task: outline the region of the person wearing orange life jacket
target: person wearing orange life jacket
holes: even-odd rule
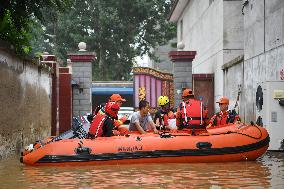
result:
[[[108,102],[113,102],[118,103],[121,107],[124,101],[125,103],[126,101],[125,99],[120,96],[122,95],[116,94],[112,94],[109,99]],[[119,127],[120,126],[127,120],[129,116],[127,115],[124,116],[119,119],[114,121],[114,123],[115,127]],[[99,113],[104,113],[104,109],[106,104],[104,103],[103,103],[96,107],[96,109],[94,111],[93,116],[97,115]]]
[[[194,100],[194,95],[192,91],[193,90],[188,88],[183,91],[182,95],[183,103],[182,101],[177,109],[176,118],[176,124],[179,130],[180,129],[185,129],[183,128],[192,129],[205,129],[205,120],[207,117],[206,110],[205,112],[204,107],[202,101],[195,99]]]
[[[160,96],[158,99],[158,104],[160,107],[155,114],[154,118],[154,122],[155,124],[160,126],[159,130],[160,129],[162,129],[161,127],[162,125],[163,129],[172,129],[169,124],[169,119],[174,119],[174,115],[170,108],[169,98],[166,96]]]
[[[123,103],[126,102],[126,99],[122,98],[121,95],[117,94],[113,94],[109,99],[110,102],[115,102],[119,104],[121,107]],[[124,116],[119,119],[115,120],[114,125],[116,126],[114,127],[118,127],[120,126],[128,119],[129,115],[126,115]]]
[[[117,119],[117,115],[120,108],[120,106],[118,103],[112,102],[108,102],[105,106],[105,113],[97,113],[97,114],[94,118],[89,130],[89,138],[105,137],[109,137],[114,135],[113,129],[114,127],[114,120]]]
[[[222,97],[215,103],[218,103],[220,108],[220,111],[214,115],[212,117],[209,122],[209,125],[206,127],[209,128],[212,126],[216,126],[225,125],[229,123],[235,123],[240,121],[240,117],[237,114],[235,110],[228,110],[229,103],[229,99],[226,97]]]

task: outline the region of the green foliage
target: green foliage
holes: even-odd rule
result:
[[[31,33],[32,29],[31,27],[36,19],[43,21],[42,8],[47,7],[53,10],[63,11],[70,6],[70,0],[60,0],[62,1],[56,0],[7,0],[2,2],[1,1],[0,10],[0,39],[10,42],[13,46],[16,52],[21,55],[26,55],[31,52],[32,48],[30,42],[32,36]]]
[[[35,52],[43,50],[54,54],[66,61],[67,52],[77,51],[77,44],[81,41],[87,42],[87,50],[96,52],[97,58],[94,63],[94,69],[93,80],[121,80],[122,77],[129,79],[132,66],[136,56],[147,54],[151,54],[151,49],[159,45],[163,45],[176,35],[176,29],[174,24],[169,23],[166,19],[170,9],[171,3],[167,0],[87,0],[83,1],[79,0],[74,0],[73,4],[68,12],[62,13],[53,10],[49,8],[43,9],[42,14],[45,21],[45,30],[34,32],[37,37],[33,38],[33,44],[37,47]],[[39,38],[41,32],[44,33],[44,38]]]
[[[19,31],[18,29],[14,22],[13,22],[11,14],[9,10],[6,10],[1,20],[0,21],[1,25],[0,26],[0,39],[10,42],[13,46],[16,52],[17,52],[20,54],[27,54],[30,52],[31,48],[30,44],[29,46],[29,41],[31,38],[30,34],[29,36],[29,31],[27,26],[28,24],[27,22],[23,22],[22,20],[22,25],[26,27],[19,28],[21,29]]]

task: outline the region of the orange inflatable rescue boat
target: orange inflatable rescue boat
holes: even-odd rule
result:
[[[247,161],[254,160],[265,153],[269,145],[269,135],[265,129],[256,125],[246,125],[242,123],[216,127],[192,136],[190,131],[183,130],[173,133],[164,133],[156,134],[150,133],[143,135],[139,135],[136,133],[130,133],[124,136],[102,137],[91,139],[82,139],[82,137],[67,139],[63,137],[52,138],[42,141],[30,146],[22,153],[21,162],[28,165],[68,165],[84,164],[88,165],[95,164],[119,164],[142,163],[188,163],[211,162],[220,162]]]

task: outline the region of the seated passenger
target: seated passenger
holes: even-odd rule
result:
[[[94,116],[94,119],[90,127],[89,132],[89,138],[105,137],[109,137],[114,135],[113,131],[114,125],[114,120],[117,119],[117,115],[120,108],[120,105],[116,103],[112,102],[108,102],[105,107],[105,113],[102,114],[98,113],[98,114]]]
[[[139,102],[139,111],[133,113],[132,116],[131,121],[130,119],[129,131],[138,131],[142,134],[146,134],[148,132],[145,132],[149,129],[154,131],[154,133],[158,133],[158,131],[156,128],[156,126],[153,121],[150,115],[149,110],[149,102],[144,100],[143,100]]]
[[[174,113],[170,110],[170,106],[169,99],[167,96],[160,96],[158,99],[158,104],[160,107],[156,113],[155,114],[154,118],[154,122],[160,129],[176,129],[176,128],[175,124],[173,128],[172,128],[172,124],[168,123],[172,120],[170,119],[174,119]]]
[[[219,101],[215,102],[219,104],[220,110],[219,112],[212,116],[212,117],[209,122],[209,125],[206,127],[209,128],[212,126],[216,126],[225,125],[229,123],[235,123],[240,121],[240,117],[239,116],[236,112],[235,110],[228,110],[229,103],[229,99],[226,97],[222,97]]]

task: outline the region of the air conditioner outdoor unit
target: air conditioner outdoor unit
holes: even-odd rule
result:
[[[284,81],[264,81],[266,82],[259,83],[257,87],[256,96],[256,112],[257,124],[261,125],[266,128],[270,136],[270,144],[268,150],[284,150],[284,102],[283,104],[284,98]]]

